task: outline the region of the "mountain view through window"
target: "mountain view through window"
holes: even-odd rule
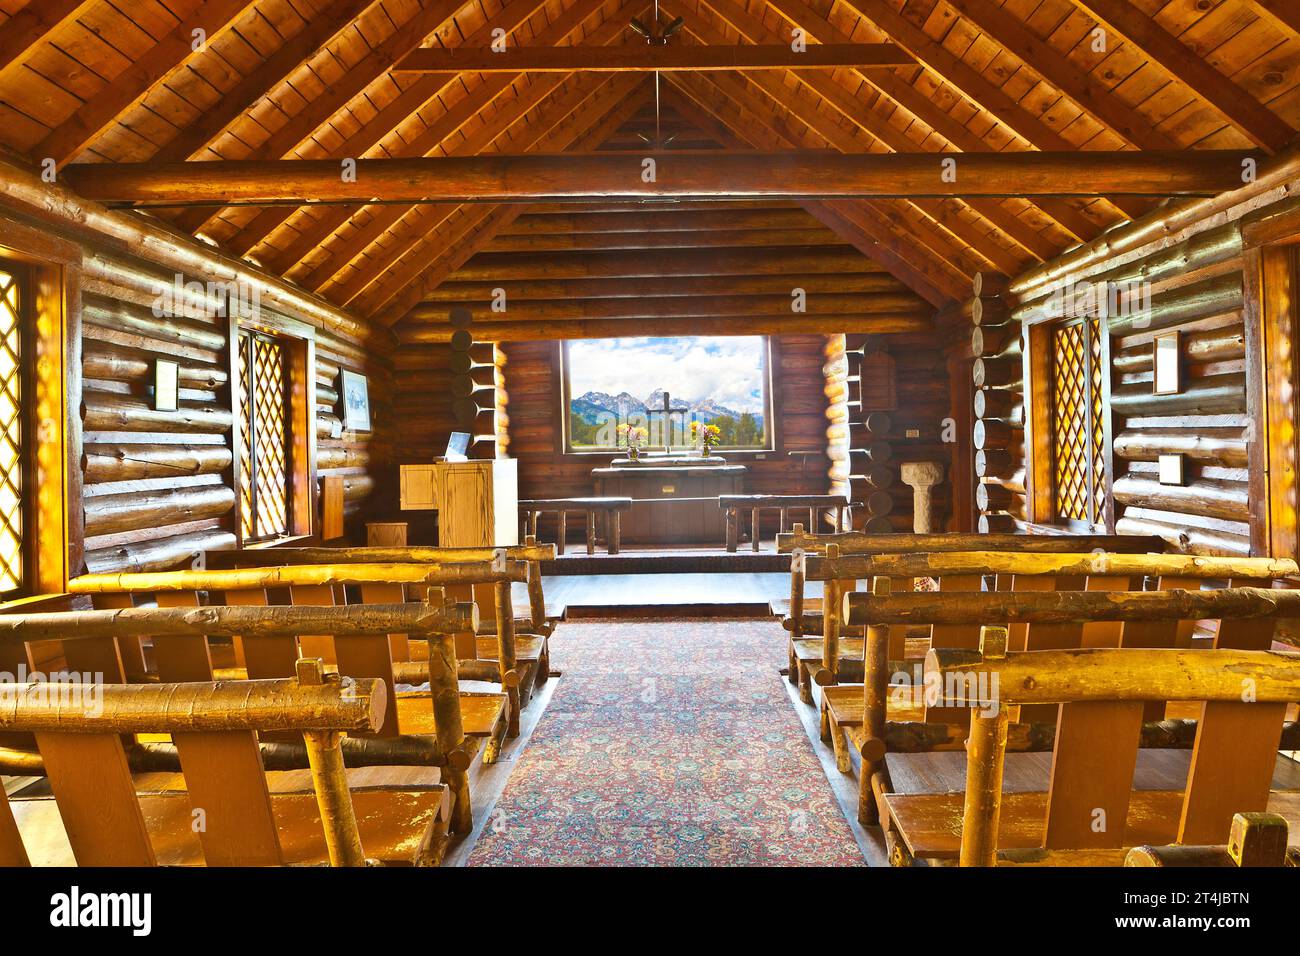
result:
[[[567,376],[569,444],[575,451],[626,448],[628,429],[645,428],[644,448],[689,447],[691,421],[717,426],[721,448],[755,449],[768,448],[767,342],[764,337],[691,337],[625,338],[567,342],[565,368]],[[665,393],[669,396],[671,415],[662,414]]]

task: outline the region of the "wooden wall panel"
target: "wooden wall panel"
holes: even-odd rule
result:
[[[1016,291],[984,298],[989,341],[998,338],[1003,309],[1010,327],[1036,326],[1059,317],[1069,293],[1096,289],[1107,313],[1110,352],[1108,416],[1111,440],[1109,509],[1116,532],[1159,534],[1184,551],[1208,554],[1260,554],[1267,548],[1262,520],[1252,510],[1252,470],[1260,470],[1263,426],[1248,397],[1249,378],[1263,373],[1248,357],[1256,341],[1246,323],[1242,226],[1294,201],[1266,203],[1256,199],[1135,247],[1117,240],[1113,257],[1084,257],[1082,267],[1071,268],[1069,255],[1039,268],[1053,281],[1010,286]],[[1051,370],[1033,358],[1038,353],[1031,333],[1029,356],[1021,362],[1024,375],[993,383],[987,432],[985,491],[984,527],[993,531],[1024,529],[1050,521],[1051,491],[1043,464],[1050,452],[1045,406],[1050,394],[1038,385]],[[1181,387],[1177,394],[1153,395],[1152,341],[1156,335],[1176,330],[1180,335]],[[1158,456],[1162,454],[1184,454],[1185,478],[1183,485],[1161,485],[1158,480]],[[1034,393],[1022,410],[1026,376]],[[1018,431],[1028,419],[1027,439]]]
[[[159,283],[170,288],[175,278],[140,267],[115,267],[101,257],[97,275],[86,278],[83,288],[83,446],[81,458],[85,517],[85,561],[89,571],[163,568],[186,562],[198,551],[234,547],[237,516],[230,435],[236,420],[228,356],[230,323],[219,313],[220,294],[184,304],[158,298]],[[257,324],[290,335],[314,335],[315,379],[316,479],[335,474],[344,480],[345,517],[350,535],[357,536],[363,508],[376,486],[375,470],[387,454],[385,437],[390,392],[385,364],[353,342],[303,324],[301,318],[258,308]],[[343,367],[368,374],[373,432],[341,431],[338,404],[339,373]],[[180,362],[179,408],[175,413],[154,410],[153,363],[160,358]],[[183,281],[206,282],[205,276],[184,276]]]

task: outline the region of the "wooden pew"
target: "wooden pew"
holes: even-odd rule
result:
[[[517,733],[518,714],[536,689],[544,685],[550,675],[549,639],[558,618],[547,608],[541,578],[541,562],[555,560],[555,545],[538,545],[530,535],[523,545],[494,548],[387,547],[261,549],[209,552],[207,564],[212,568],[225,568],[368,563],[401,564],[455,564],[497,560],[504,554],[506,560],[527,562],[528,616],[515,616],[509,580],[492,583],[492,604],[480,616],[496,637],[470,635],[468,644],[462,643],[460,666],[463,677],[493,680],[510,689],[512,700],[512,735]],[[360,586],[362,602],[388,603],[407,599],[407,585],[374,583]],[[400,683],[423,683],[423,662],[394,647],[394,672]],[[473,587],[453,586],[449,590],[455,597],[476,598]],[[513,659],[502,659],[502,648],[514,645]],[[499,671],[495,677],[477,662],[489,662]],[[511,670],[518,670],[518,681],[508,679]],[[509,605],[508,615],[500,610]]]
[[[124,574],[84,575],[69,582],[69,590],[78,594],[154,597],[160,606],[199,608],[201,591],[230,605],[248,605],[268,612],[285,611],[283,607],[268,607],[267,589],[302,588],[329,595],[346,585],[438,585],[488,583],[523,579],[528,571],[521,562],[508,562],[501,570],[484,564],[434,565],[334,565]],[[430,691],[397,691],[392,656],[393,634],[427,641],[429,631],[353,632],[328,623],[335,619],[326,614],[324,631],[301,629],[274,642],[243,642],[245,668],[224,671],[229,676],[256,679],[288,676],[308,646],[328,652],[336,669],[347,676],[383,679],[394,701],[377,734],[384,737],[435,736],[441,733],[443,698],[457,683],[431,682],[434,670],[457,672],[454,642],[435,651],[431,642],[429,658]],[[454,698],[455,733],[463,735],[472,747],[471,757],[482,747],[484,763],[494,763],[510,727],[511,704],[509,694],[460,690]],[[163,680],[211,680],[216,676],[210,644],[201,635],[187,641],[169,640],[153,644],[158,677]],[[455,832],[464,832],[470,825],[468,784],[456,781]],[[475,628],[476,618],[470,603],[464,613],[444,616],[439,622],[448,636]],[[334,606],[331,597],[296,602],[302,610],[311,605]],[[439,607],[448,604],[440,587],[429,596]],[[508,672],[506,681],[514,682],[514,672]],[[355,608],[363,614],[370,604]]]
[[[998,551],[1048,553],[1097,551],[1113,553],[1163,552],[1167,546],[1164,539],[1154,536],[1085,535],[879,534],[844,532],[829,534],[808,534],[797,524],[793,533],[777,535],[777,552],[792,554],[791,589],[789,601],[772,601],[771,609],[790,633],[788,680],[800,688],[800,699],[806,703],[812,703],[811,687],[806,679],[807,667],[800,664],[799,652],[811,650],[811,645],[801,642],[805,634],[820,633],[839,625],[825,620],[821,614],[822,600],[808,600],[805,596],[806,570],[799,556],[831,553],[837,556],[888,554],[942,553],[957,551]],[[967,589],[978,586],[973,576],[960,575],[938,585],[947,589]],[[897,635],[895,651],[899,651],[903,643],[902,635]]]
[[[517,503],[524,516],[527,533],[536,538],[539,516],[549,511],[557,514],[558,526],[556,546],[559,554],[565,554],[567,527],[567,513],[572,512],[582,512],[585,517],[587,555],[594,555],[596,546],[596,518],[598,514],[604,517],[607,551],[611,555],[620,553],[621,513],[631,510],[633,499],[629,497],[600,497],[563,498],[522,500]]]
[[[1072,590],[1100,593],[1139,590],[1149,578],[1162,590],[1168,585],[1199,587],[1202,579],[1244,581],[1267,587],[1273,579],[1298,572],[1291,560],[1131,554],[1017,554],[1002,552],[946,552],[941,554],[807,557],[805,563],[810,578],[830,581],[833,592],[846,605],[855,603],[867,636],[863,645],[837,641],[838,621],[829,615],[821,648],[801,648],[801,664],[822,689],[820,704],[823,738],[834,746],[840,770],[850,772],[849,746],[855,744],[868,771],[860,776],[859,820],[874,823],[877,809],[870,789],[872,772],[888,752],[918,753],[959,748],[964,735],[965,711],[890,691],[891,675],[919,670],[902,660],[901,643],[890,639],[890,628],[872,626],[871,608],[890,601],[893,581],[908,586],[915,577],[935,577],[942,583],[979,581],[975,572],[994,573],[1016,591],[1054,593]],[[1176,647],[1179,622],[1104,622],[1020,625],[1015,646],[1017,650],[1089,646]],[[1054,736],[1054,708],[1027,708],[1016,728],[1011,747],[1017,751],[1049,750]],[[1147,707],[1146,746],[1177,746],[1187,743],[1190,727],[1168,722],[1163,702]],[[930,623],[929,648],[974,648],[980,632],[977,623]],[[822,664],[822,659],[843,661],[844,652],[856,656],[863,684],[839,684],[840,675]],[[943,590],[919,594],[904,590],[898,596],[938,609],[961,594]],[[872,580],[872,594],[860,596],[848,589],[859,577]],[[1225,637],[1243,628],[1230,622]]]
[[[383,681],[330,678],[319,660],[302,659],[294,678],[240,683],[62,684],[55,696],[34,685],[16,686],[0,711],[0,728],[34,733],[52,794],[44,797],[0,797],[0,866],[26,866],[41,859],[62,834],[79,866],[257,866],[302,865],[365,866],[370,859],[386,864],[437,865],[446,841],[449,800],[446,784],[438,783],[398,790],[384,787],[350,788],[340,743],[341,735],[374,732],[389,702]],[[122,735],[169,733],[180,748],[184,789],[138,793],[127,759]],[[311,762],[310,788],[303,792],[281,792],[269,788],[256,737],[268,730],[300,733]],[[193,825],[200,813],[204,826]]]
[[[1300,848],[1288,847],[1289,827],[1286,818],[1267,812],[1234,814],[1227,844],[1220,846],[1145,845],[1129,850],[1124,859],[1124,867],[1156,867],[1239,868],[1300,866]]]
[[[751,547],[754,552],[760,551],[760,519],[762,510],[778,510],[780,514],[780,532],[785,532],[791,510],[807,510],[810,528],[820,526],[820,516],[825,513],[832,518],[833,526],[839,531],[847,526],[848,498],[841,495],[776,495],[742,494],[738,495],[719,495],[718,501],[726,516],[726,550],[734,554],[738,548],[741,510],[749,510],[751,518]]]
[[[1225,842],[1232,812],[1288,808],[1296,799],[1283,794],[1275,807],[1268,799],[1288,703],[1298,699],[1289,683],[1278,692],[1278,679],[1300,682],[1300,659],[1269,651],[1278,619],[1300,617],[1300,592],[1254,588],[1230,588],[1212,591],[1026,593],[858,595],[846,598],[846,619],[862,622],[869,612],[878,629],[920,621],[967,625],[983,620],[1078,626],[1091,621],[1168,624],[1187,619],[1219,619],[1215,650],[1163,647],[1073,648],[1006,652],[1006,626],[984,626],[983,649],[932,648],[924,666],[927,691],[948,706],[976,707],[967,748],[967,793],[983,795],[989,807],[996,803],[990,781],[1005,764],[1013,707],[1052,706],[1057,714],[1049,792],[1008,794],[1001,849],[1033,850],[1018,862],[1051,862],[1053,850],[1107,850],[1113,866],[1123,862],[1111,850],[1143,844]],[[895,863],[918,857],[955,859],[962,840],[962,795],[895,792],[882,741],[874,737],[862,751]],[[1197,715],[1188,786],[1180,792],[1130,793],[1148,703],[1193,702]],[[1099,833],[1088,815],[1099,808],[1112,823]],[[1256,699],[1269,706],[1241,702],[1245,677]],[[1127,831],[1112,822],[1128,820]],[[989,715],[994,696],[1000,706]]]

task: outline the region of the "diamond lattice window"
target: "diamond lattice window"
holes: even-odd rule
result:
[[[244,540],[260,540],[286,535],[289,528],[287,408],[284,346],[273,338],[256,332],[240,332],[239,353],[239,397],[241,440],[240,485],[241,527]]]
[[[25,290],[18,274],[9,270],[0,261],[0,596],[8,596],[21,591],[25,584],[24,537],[24,486],[23,469],[24,431],[22,367],[22,322]]]
[[[1076,320],[1052,330],[1052,430],[1055,489],[1055,516],[1058,520],[1086,522],[1099,525],[1104,522],[1106,486],[1105,428],[1103,387],[1105,363],[1103,334],[1098,318]]]

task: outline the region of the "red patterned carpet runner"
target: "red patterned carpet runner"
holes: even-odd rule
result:
[[[563,624],[552,637],[552,658],[564,675],[468,860],[470,865],[604,865],[713,866],[865,865],[777,671],[785,658],[784,633],[771,621],[627,621]]]

